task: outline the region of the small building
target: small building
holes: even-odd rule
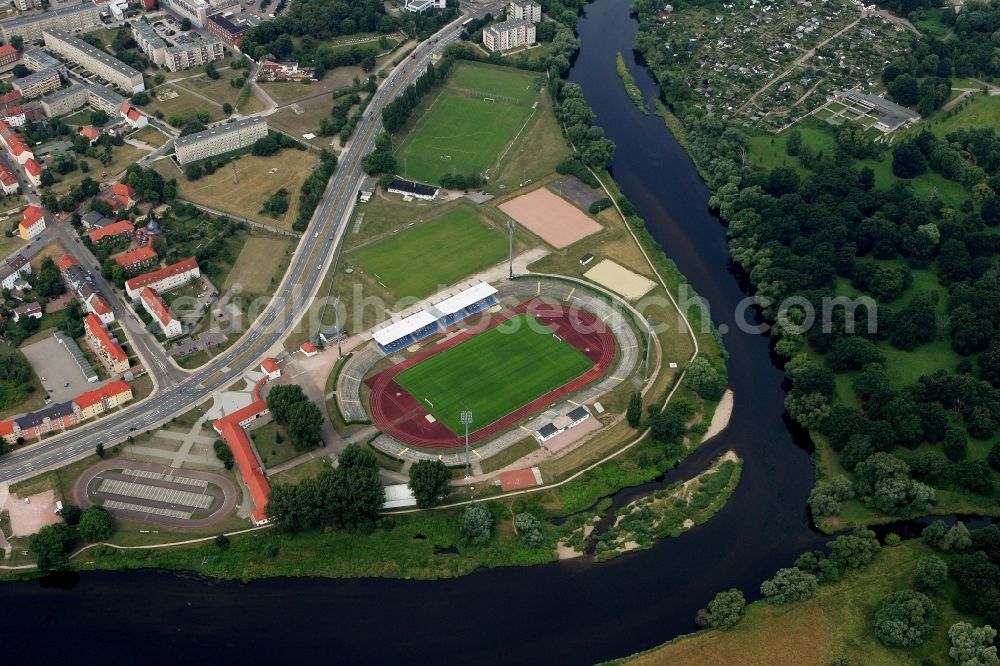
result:
[[[535,437],[539,443],[543,443],[563,432],[563,429],[557,427],[551,423],[547,423],[535,431]]]
[[[20,58],[18,51],[14,47],[9,44],[0,45],[0,67],[5,67],[9,65],[13,65]]]
[[[567,425],[567,429],[575,427],[590,418],[591,414],[585,406],[581,405],[568,412],[566,416],[570,419],[570,423]]]
[[[100,139],[102,132],[90,125],[82,127],[79,131],[79,134],[84,137],[93,145]]]
[[[281,374],[281,370],[276,360],[272,358],[267,358],[261,363],[260,368],[261,372],[266,376],[268,380],[274,380],[280,378]]]
[[[93,383],[98,381],[99,377],[97,373],[91,365],[82,351],[73,339],[66,336],[61,331],[55,331],[53,335],[56,340],[70,353],[84,378],[89,383]]]
[[[112,188],[112,194],[122,207],[129,209],[135,206],[139,200],[136,190],[130,184],[118,182]]]
[[[128,273],[135,273],[155,265],[158,259],[157,253],[148,246],[144,246],[131,251],[124,252],[114,256],[114,261],[125,269]]]
[[[318,350],[316,346],[310,342],[306,341],[300,345],[300,349],[306,358],[310,358],[315,356],[318,354]]]
[[[86,301],[87,310],[97,316],[103,324],[107,325],[115,321],[115,316],[112,308],[109,302],[100,293],[93,293]]]
[[[405,10],[411,13],[423,13],[432,9],[444,9],[446,6],[446,0],[406,0],[404,6]]]
[[[119,114],[132,129],[139,129],[147,126],[148,120],[146,116],[128,102],[123,102],[119,108]]]
[[[408,180],[396,177],[390,184],[387,191],[391,193],[403,195],[425,200],[432,200],[436,198],[440,190],[435,186]]]
[[[359,199],[361,203],[367,203],[375,193],[377,185],[377,180],[371,176],[366,176],[362,182],[359,192]]]
[[[111,224],[101,227],[89,232],[88,236],[91,242],[96,245],[108,242],[112,242],[120,238],[129,238],[133,237],[135,230],[134,224],[127,220],[120,220]]]
[[[18,254],[5,260],[0,267],[0,285],[5,289],[13,289],[16,282],[20,276],[33,273],[30,263],[22,254]]]
[[[590,253],[586,253],[580,258],[579,263],[584,266],[588,265],[590,263],[595,259],[594,255]]]
[[[43,315],[43,311],[41,305],[36,302],[29,302],[17,308],[13,311],[13,321],[18,322],[23,318],[28,318],[41,319]]]
[[[408,484],[393,484],[384,487],[385,497],[385,501],[381,508],[384,510],[416,506],[417,502],[415,497]]]
[[[288,81],[306,81],[315,80],[315,68],[309,67],[300,67],[298,63],[284,63],[265,60],[260,63],[261,76],[266,80],[277,81],[283,80]]]
[[[96,211],[90,211],[82,216],[81,222],[85,229],[92,230],[99,229],[112,224],[113,222],[111,219]]]
[[[44,211],[39,207],[32,205],[28,205],[24,210],[22,214],[22,219],[18,226],[20,237],[25,240],[30,240],[40,234],[45,230],[46,226]]]
[[[26,160],[24,167],[26,176],[30,183],[36,188],[41,186],[41,178],[42,170],[40,166],[32,157]]]
[[[6,195],[18,193],[19,188],[19,182],[14,174],[4,165],[0,163],[0,189]]]

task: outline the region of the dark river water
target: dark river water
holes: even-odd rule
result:
[[[734,324],[736,307],[747,294],[728,262],[724,228],[707,208],[708,192],[688,158],[658,117],[640,114],[626,96],[615,70],[615,52],[623,52],[648,99],[655,97],[655,85],[645,70],[630,61],[636,25],[628,16],[629,0],[596,0],[579,24],[583,46],[569,78],[581,85],[602,126],[618,146],[613,166],[615,178],[650,226],[653,234],[700,294],[710,301],[714,320],[730,331],[723,337],[730,354],[730,381],[737,400],[729,429],[667,476],[678,479],[699,472],[717,453],[732,447],[746,460],[742,481],[730,503],[706,524],[646,551],[598,565],[581,560],[529,568],[505,568],[445,581],[271,579],[244,585],[157,572],[84,573],[63,587],[47,587],[37,582],[0,585],[5,660],[67,658],[69,650],[86,662],[145,663],[196,659],[201,662],[323,660],[333,663],[499,663],[588,664],[642,650],[694,629],[693,616],[717,591],[735,586],[755,598],[760,582],[804,551],[826,541],[810,528],[805,506],[813,475],[806,441],[796,442],[783,418],[782,372],[771,362],[767,337],[738,332]],[[622,492],[619,502],[650,490]]]

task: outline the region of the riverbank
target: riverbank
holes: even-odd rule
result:
[[[703,437],[702,442],[706,442],[719,435],[727,428],[732,417],[735,401],[732,389],[726,389],[713,414],[710,424]]]

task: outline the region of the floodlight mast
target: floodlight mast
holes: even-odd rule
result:
[[[507,223],[507,227],[509,235],[509,279],[513,279],[514,276],[513,271],[513,240],[516,223],[513,219],[508,219]]]
[[[471,410],[464,410],[460,412],[460,418],[461,422],[465,427],[465,441],[466,463],[466,469],[465,478],[468,479],[472,477],[471,462],[469,444],[469,426],[473,420],[473,415]]]

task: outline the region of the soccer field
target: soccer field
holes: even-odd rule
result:
[[[346,258],[349,263],[356,264],[367,274],[380,280],[395,298],[410,297],[422,298],[435,292],[439,287],[453,284],[461,279],[497,263],[507,258],[508,242],[506,233],[488,224],[470,207],[460,206],[436,219],[416,225],[379,242],[351,251]]]
[[[512,105],[464,96],[445,90],[432,108],[422,119],[396,155],[396,161],[405,177],[424,182],[438,183],[442,176],[451,173],[467,175],[484,171],[495,163],[499,154],[531,113],[530,107]]]
[[[460,418],[460,410],[472,410],[474,419],[470,432],[484,427],[537,398],[581,375],[593,367],[594,363],[576,349],[553,334],[531,314],[521,314],[498,326],[489,329],[400,373],[394,380],[424,405],[436,419],[456,434],[465,433]],[[515,331],[513,323],[519,320]]]

